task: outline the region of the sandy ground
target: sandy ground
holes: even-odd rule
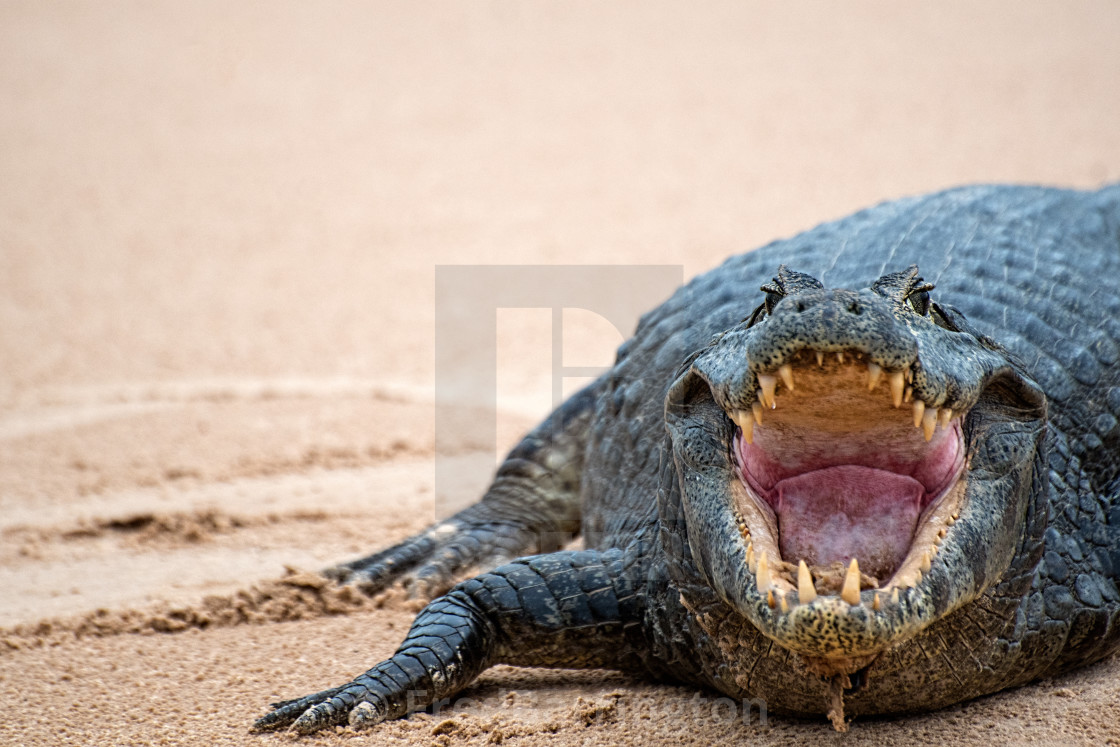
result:
[[[869,3],[603,3],[49,3],[8,1],[0,5],[0,639],[0,744],[264,745],[290,742],[288,735],[249,735],[248,726],[272,701],[338,683],[391,653],[413,616],[408,603],[382,604],[319,585],[311,571],[399,540],[435,517],[435,267],[448,264],[667,264],[689,277],[738,252],[883,199],[967,182],[1012,181],[1091,186],[1120,177],[1120,6],[1113,2]],[[821,722],[734,719],[686,688],[654,686],[614,674],[495,669],[485,675],[455,712],[306,740],[310,744],[573,744],[877,742],[947,744],[1114,742],[1120,739],[1120,659],[928,716],[861,722],[843,739]],[[551,311],[511,309],[498,314],[498,412],[470,416],[497,425],[499,450],[546,411],[552,398]],[[564,365],[604,366],[621,335],[577,314],[564,327]],[[487,476],[469,472],[437,507],[476,493]],[[467,455],[481,444],[463,441],[446,458]]]

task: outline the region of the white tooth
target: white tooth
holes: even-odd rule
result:
[[[890,600],[893,605],[897,605],[899,602],[899,598],[898,587],[893,587],[891,594],[891,600]]]
[[[925,409],[925,403],[921,400],[916,400],[913,404],[913,421],[915,427],[920,427]]]
[[[757,425],[762,425],[762,417],[764,409],[761,403],[757,401],[753,403],[751,408],[753,417]]]
[[[860,575],[857,560],[853,558],[846,573],[841,592],[841,598],[850,605],[854,606],[860,604]]]
[[[818,366],[823,367],[824,363],[824,355],[823,351],[818,351],[814,354],[816,354],[816,358],[818,363]]]
[[[770,590],[771,586],[771,579],[768,567],[767,552],[761,552],[758,557],[756,576],[756,587],[760,593]]]
[[[804,560],[799,560],[798,571],[798,597],[799,603],[804,604],[810,603],[816,599],[817,593],[810,573]]]
[[[938,425],[943,428],[947,427],[952,418],[953,413],[952,409],[947,407],[940,410],[938,418]]]
[[[908,383],[912,382],[913,374],[912,370],[908,367],[905,371],[905,378]]]
[[[871,391],[875,389],[879,382],[882,374],[882,369],[878,364],[868,362],[867,366],[868,374],[868,390]]]
[[[788,613],[789,609],[789,605],[786,598],[785,594],[779,591],[778,593],[778,597],[780,608],[783,613]]]
[[[920,567],[922,572],[928,572],[931,567],[931,560],[930,556],[929,551],[923,551],[920,563]]]
[[[927,442],[931,440],[935,429],[939,409],[932,407],[926,409],[922,419],[922,426],[924,438]]]
[[[748,543],[746,554],[747,561],[749,570],[754,573],[757,566],[757,560],[753,548],[753,543]]]
[[[909,403],[912,398],[913,391],[912,387],[908,386],[905,389],[903,399],[904,402]]]
[[[836,353],[836,355],[839,362],[839,363],[843,364],[845,361],[844,352],[840,351]]]
[[[792,391],[794,390],[793,371],[791,364],[786,363],[779,367],[778,372],[781,379],[786,388]]]
[[[881,608],[881,602],[879,593],[876,591],[873,598],[872,607],[873,611],[879,611]]]
[[[774,409],[776,404],[775,399],[775,391],[777,383],[777,379],[774,375],[759,374],[758,381],[761,388],[761,399],[764,405]]]
[[[894,407],[897,408],[901,407],[905,387],[904,376],[902,372],[889,373],[889,378],[892,400]]]
[[[753,414],[741,410],[735,411],[735,419],[741,430],[743,438],[748,444],[753,444],[753,435],[754,423]]]

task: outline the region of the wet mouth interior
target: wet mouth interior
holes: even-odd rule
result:
[[[760,388],[753,408],[731,414],[741,430],[734,449],[739,476],[755,509],[745,513],[764,517],[777,550],[768,562],[807,566],[818,583],[832,575],[838,586],[857,559],[864,587],[900,575],[900,585],[914,585],[913,575],[929,569],[929,559],[944,535],[944,526],[921,531],[940,502],[961,480],[965,457],[959,413],[930,406],[912,395],[909,371],[886,372],[859,354],[802,352],[770,375],[759,375]],[[938,520],[951,523],[956,516],[947,514]],[[916,548],[918,535],[923,535],[923,548]]]

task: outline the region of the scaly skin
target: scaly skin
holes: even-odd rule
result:
[[[450,697],[492,664],[614,668],[693,683],[737,697],[763,698],[771,711],[830,715],[839,729],[847,715],[933,709],[1098,660],[1120,646],[1120,186],[1090,193],[1023,187],[973,187],[889,203],[738,257],[697,278],[644,318],[611,371],[559,409],[513,451],[481,502],[394,548],[335,569],[335,575],[373,590],[402,581],[421,594],[444,590],[465,567],[553,549],[578,528],[588,549],[518,559],[453,587],[421,612],[397,654],[346,685],[282,704],[255,724],[259,730],[289,726],[303,734],[339,722],[367,726]],[[830,442],[862,445],[871,461],[900,453],[953,480],[925,497],[931,503],[898,561],[878,560],[878,577],[830,571],[815,560],[799,583],[795,557],[783,557],[778,542],[801,541],[788,517],[778,533],[776,497],[765,498],[753,465],[759,454],[785,466]],[[892,407],[888,383],[909,388],[901,410]],[[808,423],[838,426],[818,439]],[[847,455],[841,463],[864,464],[864,457]],[[954,417],[938,423],[933,408]]]

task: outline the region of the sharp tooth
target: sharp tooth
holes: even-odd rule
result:
[[[904,372],[907,383],[912,382],[913,376],[912,369],[908,368]]]
[[[946,519],[946,525],[950,527],[954,525],[957,520],[957,516],[951,516]]]
[[[854,606],[860,604],[860,574],[857,561],[854,557],[851,561],[844,580],[841,592],[841,598],[850,605]]]
[[[920,566],[922,572],[929,572],[931,565],[931,560],[929,550],[923,552],[921,559]]]
[[[895,408],[901,407],[905,387],[904,376],[902,372],[889,373],[889,380],[891,392],[892,402]]]
[[[924,438],[927,442],[931,440],[935,429],[938,412],[937,408],[930,407],[925,410],[922,420],[922,426]]]
[[[766,552],[761,552],[758,557],[756,576],[756,586],[760,593],[767,591],[771,588],[771,579],[767,561],[768,556]]]
[[[768,606],[772,609],[776,606],[776,601],[773,589],[769,589],[767,592],[767,602]]]
[[[772,375],[760,374],[758,377],[758,382],[761,388],[761,400],[764,405],[771,408],[775,408],[775,391],[777,383],[777,378]]]
[[[804,604],[810,603],[816,599],[817,593],[808,568],[804,560],[799,560],[798,571],[798,597],[799,603]]]
[[[880,594],[876,591],[873,598],[872,607],[873,611],[879,611],[881,608]]]
[[[761,403],[756,401],[752,404],[751,408],[752,414],[756,424],[761,425],[762,423],[762,417],[764,409]]]
[[[845,361],[844,353],[842,351],[838,351],[836,354],[839,363],[843,364]]]
[[[938,425],[945,429],[952,418],[953,413],[952,409],[947,407],[940,410],[938,418]]]
[[[755,554],[753,548],[753,543],[748,543],[746,554],[747,561],[749,570],[754,573],[757,566]]]
[[[915,427],[920,427],[921,425],[925,409],[925,403],[921,400],[916,400],[913,404],[913,421]]]
[[[779,367],[778,373],[783,383],[790,391],[794,391],[793,370],[790,364],[786,363]]]
[[[882,368],[878,365],[874,363],[867,363],[868,377],[868,390],[871,391],[877,386],[880,380],[882,372]]]
[[[913,393],[913,387],[907,386],[904,392],[903,401],[907,403],[911,401]]]
[[[898,587],[893,587],[891,594],[891,598],[890,600],[893,605],[897,605],[899,602],[899,596]]]
[[[788,613],[789,609],[789,605],[786,598],[785,594],[779,591],[778,595],[778,599],[781,610],[784,613]]]
[[[815,353],[819,368],[824,366],[824,352],[819,350]]]
[[[749,444],[753,444],[753,439],[754,419],[752,414],[745,411],[739,410],[735,412],[735,419],[741,430],[744,440]]]

